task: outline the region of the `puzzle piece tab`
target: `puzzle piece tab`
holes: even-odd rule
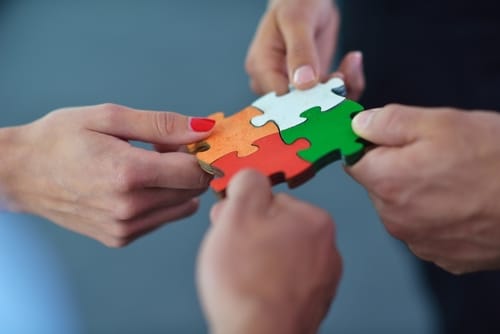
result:
[[[303,90],[292,89],[289,93],[279,96],[272,92],[256,100],[252,105],[262,111],[263,115],[252,118],[251,123],[256,127],[260,127],[269,122],[273,121],[278,127],[280,132],[298,125],[306,121],[306,119],[300,116],[302,112],[314,107],[318,107],[323,111],[328,110],[344,101],[346,98],[334,92],[340,92],[344,86],[344,82],[338,78],[331,78],[328,82],[319,84],[308,90]]]
[[[257,151],[257,147],[251,144],[258,139],[274,133],[278,133],[278,129],[275,124],[269,123],[262,127],[256,128],[249,123],[253,116],[262,115],[262,111],[250,106],[224,119],[224,113],[215,113],[209,117],[216,120],[216,124],[211,135],[205,140],[188,146],[189,150],[196,155],[203,169],[210,173],[214,174],[211,164],[218,159],[236,150],[238,157],[243,157]]]
[[[223,194],[231,178],[240,170],[246,168],[250,168],[255,169],[268,176],[273,184],[281,183],[286,181],[291,188],[299,185],[306,181],[314,175],[314,166],[310,163],[302,159],[297,156],[297,151],[308,148],[309,144],[307,140],[299,139],[290,145],[285,144],[282,140],[279,133],[275,133],[259,139],[252,144],[259,148],[255,153],[244,157],[238,157],[235,151],[215,161],[212,165],[223,173],[223,177],[215,178],[210,185],[217,193]]]
[[[363,110],[362,106],[355,102],[350,100],[346,100],[332,109],[323,112],[318,106],[303,112],[301,116],[306,117],[307,121],[299,125],[280,132],[285,143],[290,144],[294,143],[297,139],[307,139],[310,143],[311,147],[307,149],[299,151],[298,156],[313,164],[317,171],[329,163],[336,160],[343,158],[347,165],[351,165],[361,158],[366,144],[352,131],[351,123],[353,115]]]

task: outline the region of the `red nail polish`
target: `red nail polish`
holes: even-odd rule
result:
[[[200,132],[205,132],[211,130],[215,125],[215,120],[208,118],[204,118],[192,117],[190,120],[190,126],[193,131]]]

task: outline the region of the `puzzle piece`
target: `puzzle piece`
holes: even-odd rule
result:
[[[237,113],[225,118],[223,113],[215,113],[209,117],[216,120],[216,124],[211,135],[203,141],[187,146],[191,153],[195,153],[203,169],[210,173],[215,174],[216,172],[211,165],[216,160],[236,150],[239,157],[244,157],[257,151],[257,147],[251,144],[258,139],[274,133],[278,133],[278,129],[276,125],[272,123],[266,124],[265,126],[257,128],[251,125],[250,120],[255,116],[263,113],[254,107],[249,106]]]
[[[259,139],[252,144],[258,147],[258,151],[245,157],[238,157],[235,151],[213,162],[212,166],[221,171],[224,177],[215,178],[210,185],[217,193],[223,194],[228,183],[233,176],[239,171],[244,168],[253,168],[268,176],[273,184],[281,183],[286,181],[290,187],[295,187],[306,181],[314,175],[314,168],[312,164],[302,159],[297,156],[297,151],[308,148],[309,144],[307,140],[299,139],[290,145],[286,145],[282,140],[279,133],[275,133]]]
[[[314,107],[318,107],[324,111],[328,110],[344,101],[346,97],[336,94],[343,91],[344,83],[340,78],[333,78],[325,83],[321,83],[310,89],[305,91],[293,89],[288,93],[279,97],[274,93],[270,93],[256,100],[252,105],[253,106],[263,111],[263,115],[253,117],[250,123],[256,127],[260,127],[271,121],[275,122],[281,132],[298,125],[306,121],[306,119],[300,116],[302,112]]]
[[[307,149],[299,151],[298,156],[313,164],[317,171],[329,163],[342,157],[347,164],[351,165],[361,158],[366,144],[352,130],[351,123],[353,115],[363,110],[362,106],[355,102],[350,100],[346,100],[332,109],[323,112],[319,107],[315,107],[303,112],[301,116],[306,117],[307,121],[299,125],[280,132],[285,143],[290,144],[294,143],[298,139],[307,139],[310,143],[311,147]]]

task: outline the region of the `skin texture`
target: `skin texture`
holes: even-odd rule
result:
[[[185,217],[195,212],[198,206],[197,196],[205,190],[211,177],[201,170],[194,156],[182,152],[182,145],[204,139],[210,132],[195,132],[190,127],[190,118],[179,114],[167,112],[142,111],[111,104],[94,106],[56,110],[35,122],[19,127],[0,129],[0,146],[3,152],[0,167],[0,205],[4,210],[27,212],[44,217],[66,228],[93,238],[111,247],[120,247],[167,222]],[[136,140],[155,144],[161,153],[131,146],[127,140]]]
[[[269,2],[268,8],[261,20],[249,49],[245,65],[250,78],[250,85],[257,94],[262,94],[272,91],[282,94],[287,93],[289,83],[300,89],[310,88],[320,81],[325,81],[332,76],[341,76],[347,84],[347,90],[351,99],[358,99],[364,88],[365,83],[362,66],[362,54],[358,52],[349,52],[342,61],[337,72],[329,75],[333,55],[336,47],[340,16],[338,10],[333,1],[329,0],[275,0]],[[297,70],[308,68],[314,73],[310,80],[305,82],[297,82]]]
[[[349,174],[367,189],[387,230],[395,237],[407,243],[410,249],[420,258],[433,262],[444,269],[456,274],[500,268],[500,187],[499,173],[500,169],[500,147],[497,142],[500,131],[500,115],[493,112],[479,111],[469,112],[448,108],[421,108],[398,105],[389,105],[384,108],[362,112],[353,120],[353,128],[362,137],[379,145],[367,153],[357,164],[347,170]]]
[[[500,268],[500,217],[496,203],[500,196],[500,186],[497,180],[500,160],[495,135],[499,130],[499,116],[489,112],[476,112],[469,114],[450,108],[420,108],[390,105],[381,109],[383,117],[377,117],[377,124],[365,129],[355,122],[354,126],[359,135],[379,146],[371,151],[353,167],[345,169],[368,191],[383,222],[391,234],[407,243],[411,250],[422,259],[428,260],[453,273],[461,273]],[[337,7],[329,0],[271,0],[268,9],[263,16],[247,56],[246,67],[250,77],[252,87],[258,94],[273,90],[286,93],[288,83],[293,83],[295,69],[310,64],[319,79],[326,74],[336,43],[340,18]],[[358,99],[365,85],[362,67],[362,55],[358,52],[351,52],[345,57],[336,74],[343,76],[350,99]],[[317,79],[306,84],[296,85],[300,89],[315,85]]]
[[[328,310],[341,274],[341,260],[334,243],[334,224],[327,212],[283,194],[273,195],[267,178],[254,171],[246,170],[236,175],[229,185],[226,198],[213,207],[211,214],[213,224],[206,235],[201,247],[198,260],[197,283],[202,305],[212,333],[316,333],[321,322]]]

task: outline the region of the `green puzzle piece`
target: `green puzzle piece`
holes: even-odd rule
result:
[[[281,136],[285,143],[290,144],[301,138],[307,139],[311,145],[309,149],[302,150],[297,153],[301,158],[313,164],[317,171],[331,162],[343,158],[346,164],[351,165],[358,161],[362,156],[365,146],[365,142],[353,132],[351,125],[352,116],[364,109],[361,105],[351,100],[344,100],[341,104],[323,112],[319,107],[312,108],[303,112],[300,116],[308,120],[296,126],[282,131]]]

